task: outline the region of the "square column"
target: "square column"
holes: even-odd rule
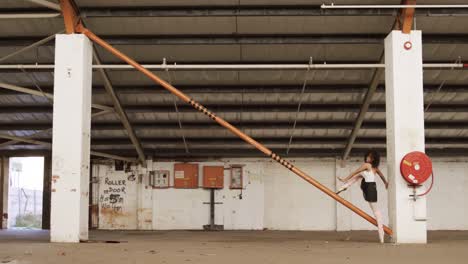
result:
[[[52,165],[51,207],[51,230],[50,234],[52,242],[77,242],[88,239],[88,213],[90,150],[91,100],[92,62],[92,44],[86,36],[79,34],[56,35],[54,84],[53,129]]]
[[[400,162],[407,153],[414,151],[425,151],[423,83],[422,46],[421,31],[413,31],[409,34],[405,34],[400,31],[392,31],[385,40],[385,48],[386,112],[387,142],[388,177],[389,181],[389,206],[390,226],[394,231],[393,242],[400,243],[427,243],[427,228],[425,219],[426,201],[424,197],[420,198],[415,202],[410,196],[413,191],[400,174]]]

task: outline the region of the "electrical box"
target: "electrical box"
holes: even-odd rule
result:
[[[182,163],[176,163],[178,164],[174,164],[174,188],[198,188],[198,164]]]
[[[167,170],[156,170],[154,171],[150,171],[149,174],[149,186],[153,187],[154,188],[168,188],[169,186],[169,180],[170,172]]]
[[[203,169],[203,187],[205,188],[222,189],[224,184],[224,166],[204,166]]]
[[[243,187],[243,166],[241,165],[231,165],[231,174],[230,185],[230,189],[242,189]]]

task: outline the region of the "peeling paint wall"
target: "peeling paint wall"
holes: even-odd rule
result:
[[[232,164],[244,164],[244,186],[243,190],[229,189],[230,171],[225,169],[224,178],[224,189],[215,191],[215,201],[221,203],[215,205],[215,224],[224,226],[225,230],[260,230],[264,229],[285,230],[339,230],[345,223],[345,230],[374,230],[374,227],[345,208],[340,214],[338,204],[318,190],[278,164],[267,159],[233,159],[209,162],[199,162],[199,186],[202,185],[202,171],[204,165],[228,167]],[[116,172],[112,165],[97,165],[96,172],[99,178],[99,229],[125,229],[158,230],[188,229],[199,230],[203,229],[203,225],[209,224],[209,208],[210,191],[202,188],[194,189],[153,189],[149,184],[149,170],[170,170],[170,186],[173,186],[173,174],[174,162],[149,162],[147,168],[132,167],[130,172]],[[465,205],[468,201],[468,197],[463,190],[468,188],[468,161],[435,160],[436,184],[428,199],[428,229],[468,230],[468,212]],[[293,163],[329,188],[335,189],[337,185],[335,176],[344,176],[358,165],[359,161],[349,162],[345,168],[339,168],[335,159],[296,159]],[[363,198],[358,183],[342,195],[369,213],[369,207]],[[378,185],[379,197],[379,205],[384,215],[385,223],[388,223],[386,191],[383,185],[379,181]],[[380,167],[385,175],[386,166],[384,161]],[[126,192],[116,193],[116,189],[124,187]],[[455,216],[447,219],[447,215]]]
[[[98,166],[97,173],[99,180],[99,229],[137,229],[137,185],[136,180],[129,179],[129,175],[123,171],[115,171],[112,165],[94,165]]]

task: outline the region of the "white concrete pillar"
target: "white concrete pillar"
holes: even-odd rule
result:
[[[77,242],[88,239],[88,212],[90,149],[91,96],[92,66],[92,44],[86,36],[80,34],[56,35],[54,86],[53,139],[52,156],[51,219],[51,242]]]
[[[147,161],[146,168],[139,165],[137,166],[138,172],[142,174],[141,182],[138,182],[139,175],[137,175],[137,193],[138,197],[137,204],[137,228],[140,230],[151,230],[153,226],[153,197],[152,199],[153,189],[149,184],[149,171],[153,170],[153,159]]]
[[[389,207],[390,225],[394,232],[393,241],[397,243],[427,243],[427,231],[425,219],[421,217],[421,211],[425,215],[426,205],[425,198],[421,198],[416,202],[410,199],[412,191],[400,174],[400,163],[404,155],[413,151],[424,151],[425,147],[424,132],[423,72],[422,63],[422,50],[421,31],[413,31],[409,34],[404,34],[400,31],[392,31],[385,40],[386,115],[387,133],[387,152],[389,185]]]

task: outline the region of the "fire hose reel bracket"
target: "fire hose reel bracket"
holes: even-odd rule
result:
[[[413,208],[413,219],[416,221],[427,221],[427,215],[425,201],[417,198],[425,195],[431,191],[434,182],[433,175],[433,169],[432,162],[428,156],[424,152],[415,151],[409,153],[403,157],[400,165],[401,175],[413,190],[412,194],[408,196],[415,202],[412,204]],[[422,186],[422,184],[432,175],[432,179],[430,187],[422,194],[417,194],[417,189]]]
[[[417,151],[406,154],[400,164],[401,173],[403,177],[411,186],[420,185],[426,181],[432,174],[432,163],[429,157],[425,153]]]

